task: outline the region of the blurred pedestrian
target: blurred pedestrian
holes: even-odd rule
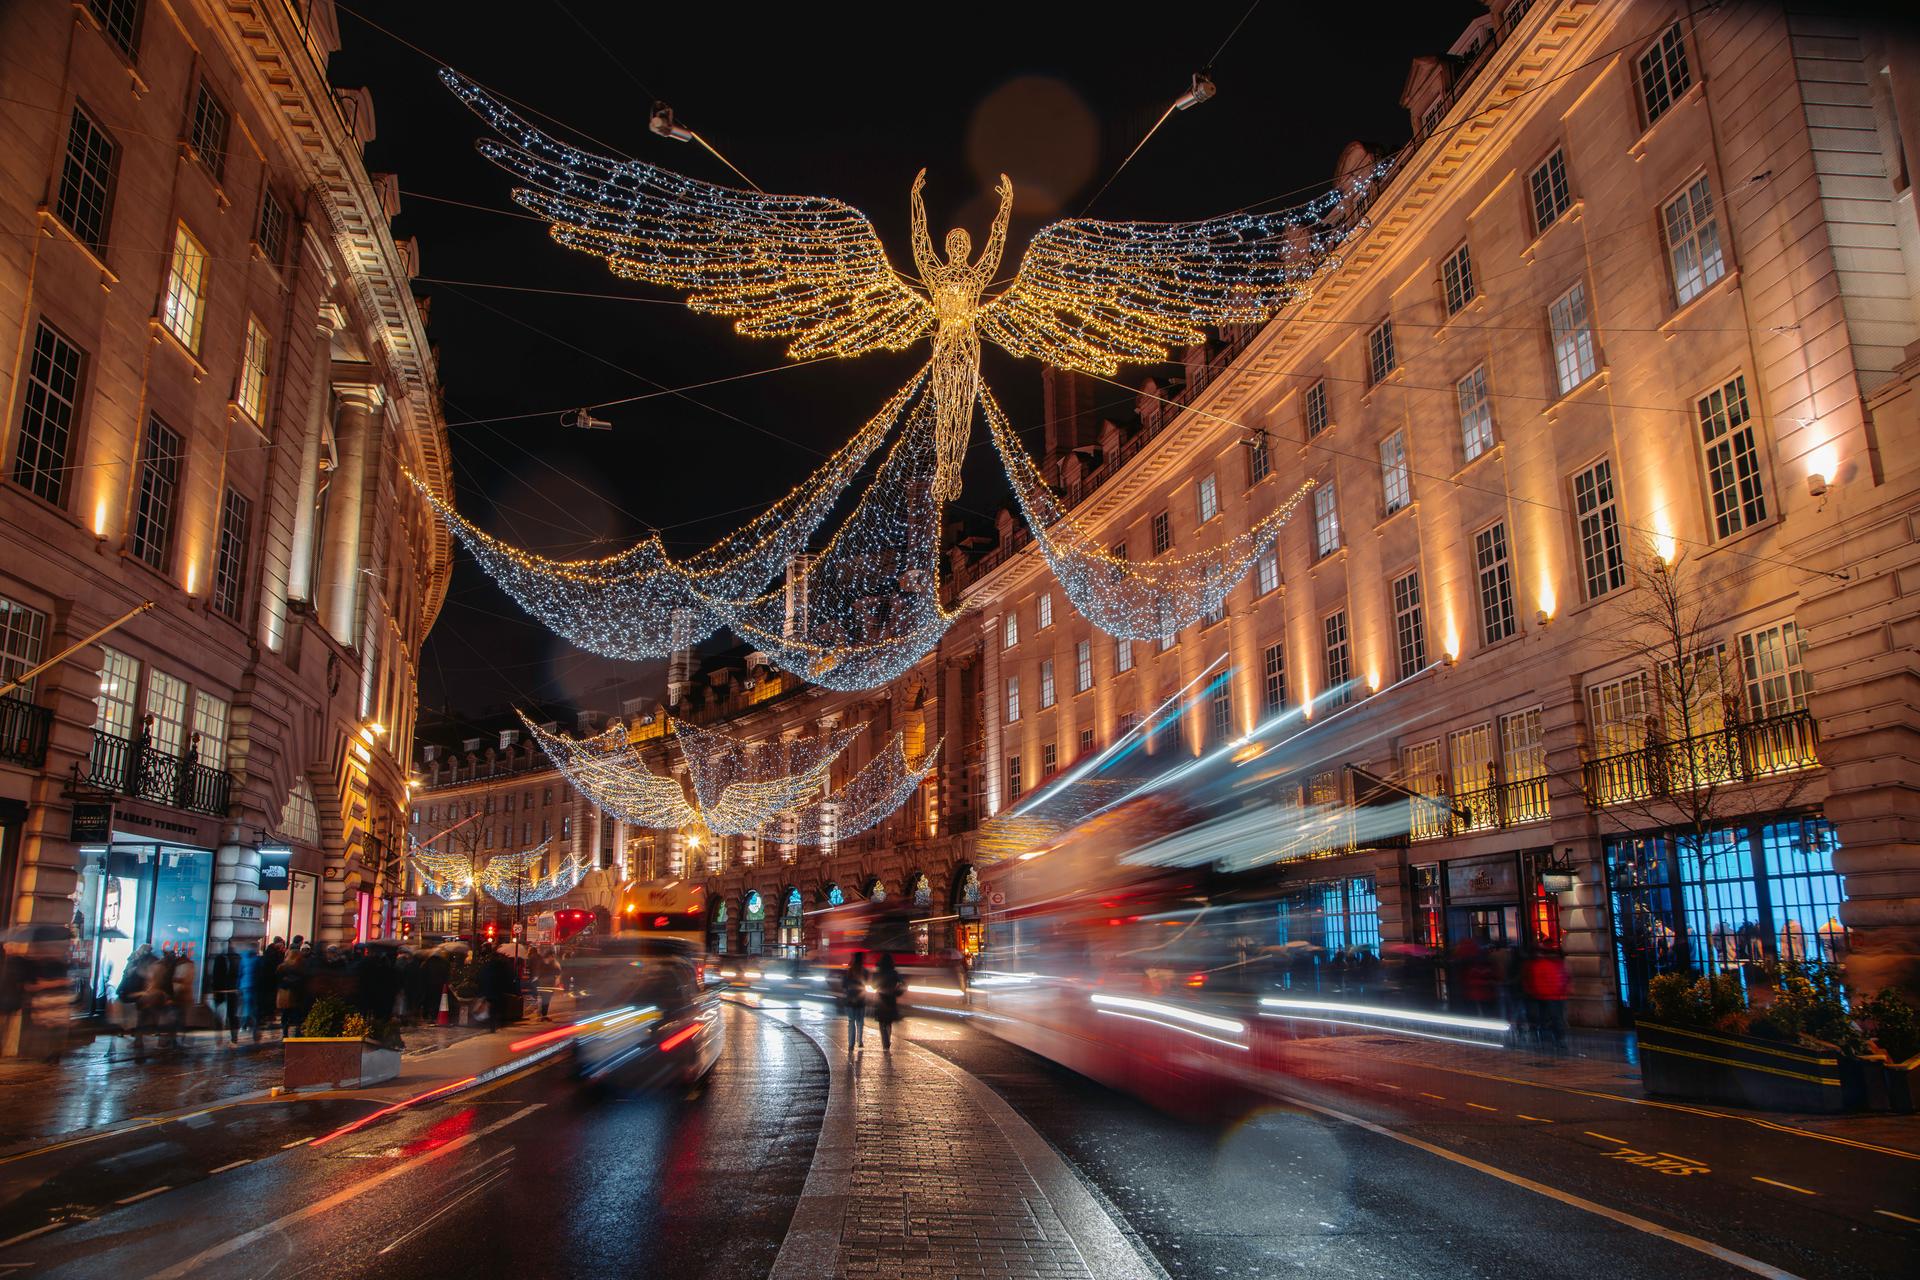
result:
[[[848,1022],[847,1041],[849,1058],[863,1047],[868,972],[865,967],[865,952],[855,952],[843,974],[841,988],[842,1001]]]
[[[1550,947],[1537,952],[1526,961],[1523,982],[1530,1005],[1535,1037],[1543,1046],[1550,1042],[1555,1052],[1565,1052],[1567,1045],[1566,1005],[1571,989],[1570,973],[1563,953],[1557,948]]]
[[[184,1047],[184,1035],[191,1028],[192,1014],[199,996],[198,967],[189,948],[184,947],[176,953],[170,976],[175,1046]]]
[[[483,949],[479,969],[478,982],[480,999],[484,1003],[486,1027],[489,1034],[497,1031],[502,1024],[506,1008],[507,999],[514,986],[513,966],[510,960],[489,945]]]
[[[220,952],[216,954],[209,968],[207,984],[210,1000],[222,1013],[230,1043],[237,1043],[240,1020],[240,980],[241,960],[232,940],[228,939]]]
[[[907,989],[907,984],[899,972],[890,953],[881,952],[875,969],[874,984],[876,995],[876,1017],[879,1027],[884,1053],[890,1052],[891,1026],[901,1019],[900,999]]]
[[[73,1010],[73,990],[67,960],[72,935],[64,925],[22,925],[4,943],[4,961],[0,976],[0,1012],[20,1014],[20,1027],[17,1051],[19,1057],[56,1063],[65,1051]]]
[[[171,1001],[171,969],[164,952],[159,955],[149,954],[145,964],[137,972],[139,985],[133,996],[135,1006],[134,1049],[135,1062],[144,1062],[146,1054],[146,1036],[152,1034],[158,1042],[161,1035],[162,1019]]]
[[[304,1021],[309,997],[305,953],[299,950],[291,950],[277,968],[275,980],[275,1007],[279,1017],[283,1040]]]

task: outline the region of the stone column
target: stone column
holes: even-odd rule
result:
[[[259,888],[260,854],[244,824],[234,823],[225,827],[222,842],[216,852],[216,870],[207,950],[210,955],[222,949],[227,941],[257,942],[265,936],[267,911],[267,894]]]
[[[324,437],[329,433],[332,408],[332,389],[328,375],[331,341],[338,314],[330,304],[321,306],[314,334],[313,372],[306,417],[302,431],[298,467],[293,486],[291,536],[286,569],[279,584],[282,592],[270,595],[270,635],[277,634],[284,618],[284,599],[311,600],[314,584],[314,564],[320,550],[315,545],[315,522]]]
[[[329,489],[329,509],[324,536],[320,607],[327,630],[342,644],[352,646],[359,641],[358,629],[364,505],[371,461],[378,457],[382,390],[377,384],[334,384],[333,393],[340,405],[335,434],[340,459]]]

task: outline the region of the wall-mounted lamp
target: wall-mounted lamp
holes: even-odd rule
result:
[[[1539,881],[1544,892],[1558,896],[1573,891],[1577,884],[1577,874],[1572,859],[1572,849],[1566,848],[1557,856],[1550,854],[1538,867]]]
[[[1536,611],[1536,624],[1541,627],[1547,626],[1552,619],[1552,615],[1545,609],[1543,608]]]
[[[1807,485],[1810,496],[1814,498],[1823,498],[1827,491],[1828,484],[1826,476],[1819,472],[1810,472],[1807,478]]]

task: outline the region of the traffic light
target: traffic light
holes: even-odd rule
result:
[[[496,941],[498,934],[498,926],[497,922],[489,921],[484,927],[484,934],[486,941],[490,943]]]

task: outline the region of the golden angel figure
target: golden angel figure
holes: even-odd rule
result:
[[[1364,174],[1312,204],[1276,213],[1243,213],[1188,223],[1111,222],[1078,218],[1052,223],[1033,236],[1009,285],[986,298],[1004,252],[1013,188],[1003,174],[996,189],[1000,203],[987,244],[976,262],[965,230],[949,231],[942,261],[927,231],[920,172],[911,193],[915,281],[893,268],[867,216],[837,199],[748,192],[698,180],[637,160],[614,159],[572,147],[545,134],[478,85],[444,68],[442,80],[500,135],[480,142],[480,152],[523,181],[513,199],[548,221],[555,241],[604,258],[615,275],[684,291],[690,309],[734,317],[738,333],[787,339],[787,356],[800,359],[902,349],[932,332],[937,464],[933,495],[942,502],[956,498],[979,388],[979,356],[982,337],[1010,352],[1079,371],[1111,377],[1121,363],[1154,363],[1204,339],[1206,327],[1263,321],[1305,291],[1347,231],[1376,174]]]

